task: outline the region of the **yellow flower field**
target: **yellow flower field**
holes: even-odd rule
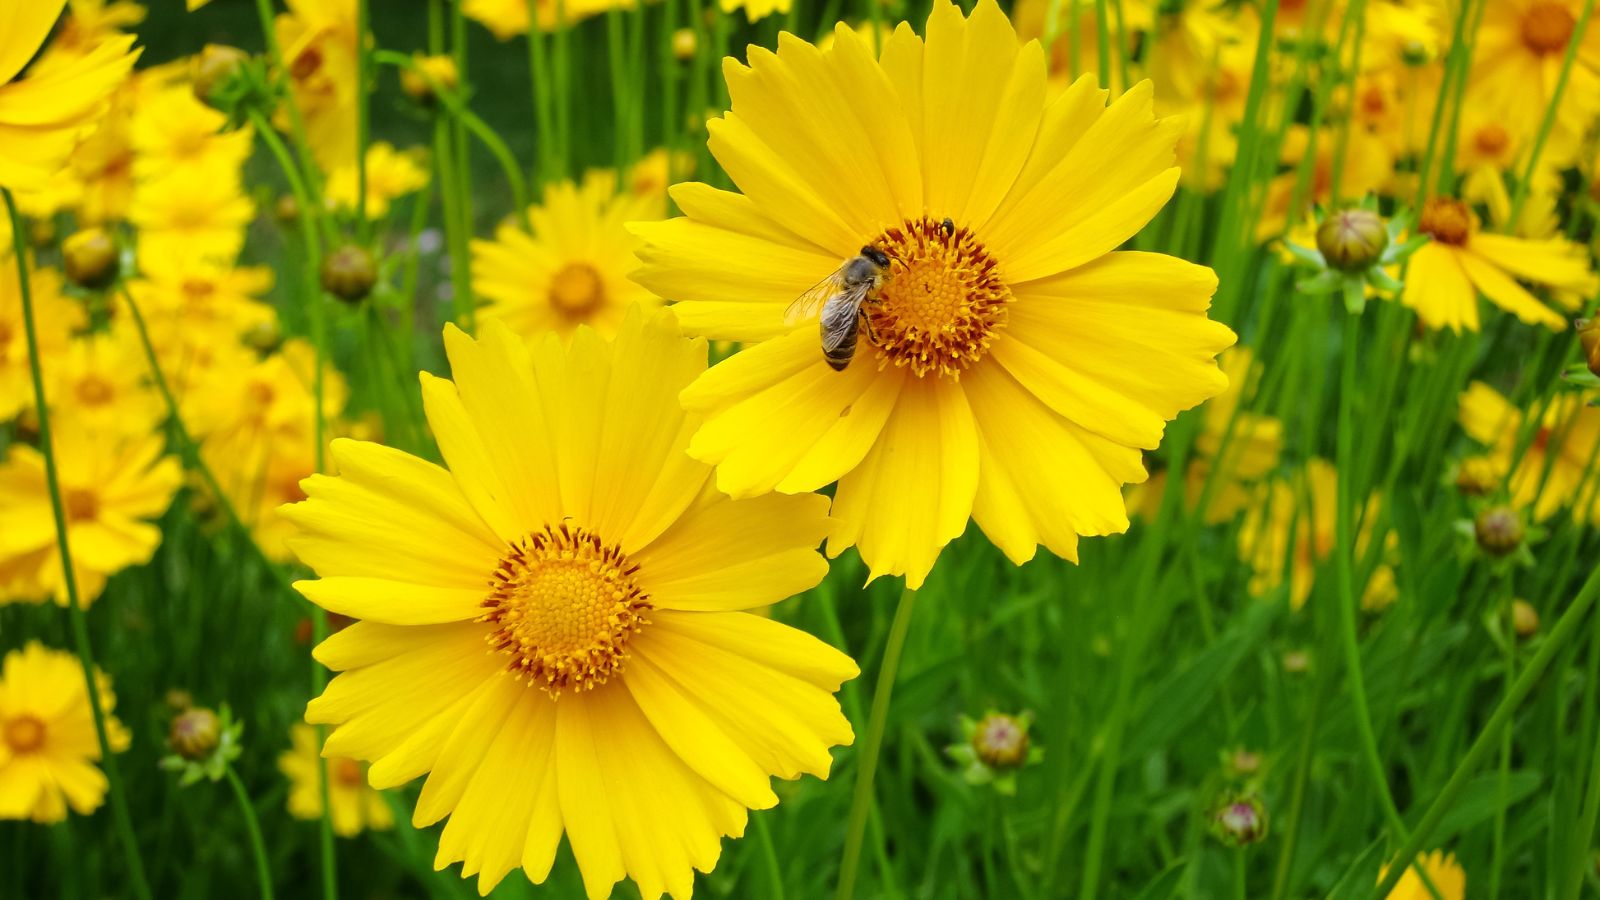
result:
[[[412,0],[0,0],[0,898],[724,898],[1442,900],[1600,896],[1600,29],[1593,0]]]

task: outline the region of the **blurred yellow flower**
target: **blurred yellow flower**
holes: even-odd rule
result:
[[[755,22],[775,13],[786,14],[790,11],[794,0],[719,0],[719,6],[722,12],[730,14],[739,9],[743,9],[749,22]]]
[[[504,41],[528,33],[530,3],[526,0],[462,0],[462,10],[465,15],[488,28],[498,40]],[[570,26],[577,22],[608,11],[614,6],[620,9],[633,9],[635,0],[535,0],[533,5],[537,12],[539,30],[547,32],[555,30],[559,25]]]
[[[180,401],[180,412],[192,435],[202,440],[205,454],[220,461],[222,472],[238,471],[247,483],[254,484],[266,467],[264,461],[279,444],[311,448],[315,446],[315,350],[309,342],[298,338],[287,341],[278,351],[259,359],[241,348],[234,348],[225,359],[214,360],[206,378],[195,380]],[[323,414],[330,422],[341,413],[349,393],[343,377],[325,360],[323,392]]]
[[[138,186],[130,219],[139,232],[138,254],[141,261],[151,258],[184,258],[226,265],[234,261],[243,245],[245,229],[254,216],[254,204],[244,192],[236,171],[215,167],[207,171],[178,171]]]
[[[1270,181],[1256,227],[1257,240],[1266,241],[1283,234],[1288,224],[1309,214],[1314,205],[1327,205],[1333,200],[1335,162],[1338,145],[1338,129],[1326,128],[1316,133],[1313,149],[1313,133],[1306,125],[1294,124],[1287,130],[1280,153],[1280,163],[1289,168]],[[1350,129],[1339,179],[1338,195],[1345,200],[1357,199],[1376,191],[1391,178],[1395,161],[1384,143],[1363,129]],[[1309,179],[1301,186],[1299,168],[1301,162],[1309,153],[1312,157]]]
[[[542,203],[529,209],[532,235],[511,221],[501,225],[492,240],[474,240],[471,245],[473,289],[488,301],[479,315],[502,321],[515,332],[531,340],[549,329],[567,337],[580,325],[590,325],[606,337],[615,333],[628,309],[636,304],[651,308],[661,302],[654,294],[629,279],[638,264],[633,252],[640,244],[627,224],[662,216],[662,196],[618,193],[615,173],[597,170],[586,175],[581,184],[565,181],[546,186]]]
[[[1582,293],[1592,292],[1596,281],[1583,247],[1560,238],[1533,240],[1482,232],[1476,215],[1460,200],[1437,196],[1425,202],[1416,229],[1432,239],[1412,254],[1401,300],[1430,328],[1476,331],[1479,327],[1478,292],[1525,323],[1543,325],[1557,332],[1566,328],[1566,318],[1542,303],[1518,283],[1517,279]]]
[[[828,568],[815,548],[829,527],[824,498],[775,495],[737,502],[714,489],[709,468],[683,454],[691,430],[676,395],[705,366],[705,343],[680,338],[670,312],[632,313],[611,345],[583,328],[567,344],[551,334],[529,345],[492,320],[478,342],[447,326],[445,342],[455,382],[422,375],[425,407],[449,470],[376,444],[338,440],[332,451],[340,476],[312,476],[303,483],[310,500],[284,510],[301,530],[290,546],[322,579],[295,585],[322,608],[361,619],[318,646],[315,656],[339,674],[307,709],[307,721],[334,725],[323,754],[373,762],[368,783],[384,790],[428,773],[412,821],[421,828],[448,816],[435,862],[441,867],[459,859],[485,895],[518,865],[537,883],[546,879],[564,833],[593,900],[609,897],[614,882],[631,875],[644,897],[690,896],[695,870],[712,871],[724,835],[742,835],[747,809],[777,804],[769,779],[829,774],[831,747],[853,740],[833,693],[858,671],[849,658],[805,633],[750,612],[816,585]]]
[[[387,830],[393,827],[392,813],[381,794],[366,784],[366,765],[349,758],[326,759],[328,795],[333,831],[340,836],[353,837],[365,829]],[[315,729],[306,724],[296,724],[290,729],[292,748],[278,756],[279,769],[289,780],[288,809],[295,818],[310,820],[320,819],[323,811],[320,769],[324,763],[317,746]]]
[[[276,35],[290,83],[292,98],[303,119],[311,151],[324,171],[330,173],[355,162],[357,138],[356,122],[357,82],[357,0],[287,0],[288,11],[276,17]],[[277,124],[284,129],[289,126],[287,114],[280,112]]]
[[[88,604],[99,596],[109,575],[148,561],[163,538],[160,529],[152,522],[166,511],[183,478],[177,461],[165,455],[160,433],[131,434],[95,432],[71,416],[53,422],[52,436],[77,587],[82,602]],[[50,597],[63,606],[69,604],[42,454],[32,446],[11,444],[0,468],[0,569],[11,573],[9,589],[0,601],[40,602]]]
[[[139,179],[152,180],[180,170],[207,172],[221,170],[237,171],[250,155],[254,138],[253,130],[247,126],[231,132],[221,133],[227,116],[197,101],[190,85],[180,84],[164,88],[143,99],[133,114],[131,141],[135,152],[134,173]]]
[[[372,144],[366,154],[366,216],[373,220],[387,215],[392,201],[400,197],[417,191],[427,184],[429,176],[425,151],[416,148],[401,152],[388,143],[380,141]],[[358,202],[358,174],[356,166],[352,163],[334,170],[328,179],[324,196],[331,207],[354,211]]]
[[[1336,534],[1338,472],[1332,464],[1316,457],[1308,462],[1302,473],[1303,482],[1294,484],[1279,478],[1263,486],[1245,516],[1238,535],[1239,555],[1252,567],[1251,593],[1260,596],[1282,586],[1288,577],[1290,606],[1299,610],[1309,597],[1319,565],[1335,550]],[[1374,612],[1391,604],[1395,595],[1395,582],[1387,564],[1380,564],[1369,580],[1361,601],[1363,608]],[[1365,554],[1380,501],[1375,493],[1358,512],[1363,525],[1356,537],[1355,555],[1359,561]],[[1396,539],[1391,532],[1385,548],[1392,547]]]
[[[35,2],[9,2],[0,7],[0,188],[40,188],[64,163],[80,135],[103,110],[106,97],[128,73],[139,53],[130,51],[134,39],[130,35],[106,39],[82,57],[19,79],[18,74],[44,43],[66,0],[39,0]]]
[[[1525,415],[1500,393],[1483,382],[1475,381],[1460,396],[1458,420],[1465,433],[1490,450],[1487,455],[1497,479],[1505,484],[1514,507],[1530,510],[1535,521],[1545,521],[1563,508],[1571,507],[1574,520],[1600,524],[1600,483],[1586,476],[1600,440],[1600,409],[1586,405],[1586,396],[1570,393],[1559,394],[1545,411],[1514,473],[1510,470]]]
[[[47,648],[32,640],[23,649],[7,652],[0,670],[0,819],[28,819],[45,824],[65,820],[68,808],[82,816],[94,812],[103,802],[109,783],[95,763],[102,759],[82,667],[75,655]],[[97,686],[112,752],[125,751],[131,741],[128,732],[112,712],[116,704],[109,677],[96,670]]]
[[[141,261],[142,273],[126,282],[128,290],[138,304],[167,377],[176,390],[184,385],[219,344],[235,344],[248,330],[276,322],[276,311],[260,299],[274,285],[273,271],[266,267],[233,267],[185,255],[167,256],[145,254]],[[113,299],[114,308],[120,308],[121,297]]]
[[[1513,136],[1531,141],[1555,95],[1555,89],[1569,44],[1577,35],[1579,47],[1562,99],[1560,119],[1592,123],[1600,107],[1600,23],[1591,22],[1584,34],[1575,35],[1586,0],[1497,0],[1483,6],[1482,19],[1472,44],[1474,55],[1466,105],[1502,122]]]
[[[14,254],[0,254],[0,423],[8,422],[34,404],[31,369],[17,272]],[[58,271],[33,269],[28,276],[42,359],[53,359],[66,348],[71,331],[85,323],[86,315],[82,306],[62,294],[62,279]]]
[[[814,491],[836,481],[829,555],[856,545],[874,577],[904,574],[913,589],[922,583],[944,545],[962,533],[971,517],[1015,563],[1031,559],[1038,545],[1075,560],[1079,536],[1119,533],[1129,526],[1120,488],[1146,478],[1141,451],[1158,447],[1168,420],[1227,387],[1212,357],[1235,341],[1230,329],[1206,317],[1217,278],[1209,268],[1154,253],[1117,252],[1169,199],[1179,178],[1172,151],[1184,123],[1154,117],[1148,81],[1111,103],[1088,75],[1050,103],[1042,50],[1021,42],[996,4],[982,0],[969,19],[948,2],[935,5],[923,39],[902,23],[878,59],[848,27],[839,27],[828,52],[785,36],[777,53],[753,48],[749,66],[725,63],[733,110],[710,124],[710,149],[744,194],[681,183],[671,194],[688,217],[634,226],[646,240],[638,280],[670,300],[688,333],[752,344],[700,377],[682,398],[704,421],[689,451],[718,466],[718,486],[737,497]],[[815,318],[789,325],[784,310],[862,250],[865,244],[889,258],[886,282],[865,302],[854,363],[836,372],[824,360]],[[838,141],[833,122],[873,109],[855,141]]]
[[[1453,854],[1445,854],[1441,850],[1419,856],[1417,864],[1426,871],[1429,880],[1438,891],[1438,900],[1464,900],[1466,893],[1466,875]],[[1433,900],[1435,895],[1417,874],[1415,866],[1407,869],[1395,886],[1385,900]],[[1390,866],[1385,865],[1378,875],[1380,883],[1386,876]]]
[[[88,430],[105,434],[146,435],[159,427],[167,413],[166,403],[150,383],[148,362],[136,334],[127,325],[108,332],[83,335],[72,340],[64,351],[53,354],[46,368],[47,395],[53,422],[68,418],[76,419]],[[24,417],[31,421],[34,417],[31,411]]]

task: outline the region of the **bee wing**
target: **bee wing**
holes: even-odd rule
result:
[[[822,310],[821,319],[822,342],[824,353],[830,353],[847,343],[856,330],[861,306],[871,288],[867,283],[843,288]]]
[[[785,311],[785,325],[790,326],[817,317],[830,298],[849,289],[843,278],[844,267],[841,266],[796,298]]]

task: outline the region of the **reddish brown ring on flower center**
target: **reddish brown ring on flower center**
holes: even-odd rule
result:
[[[1418,229],[1440,242],[1455,245],[1466,244],[1472,228],[1472,216],[1466,204],[1452,198],[1438,197],[1427,201],[1420,216]]]
[[[601,306],[604,299],[604,285],[599,273],[591,264],[574,262],[564,266],[551,279],[549,290],[549,302],[560,314],[575,318],[584,318]]]
[[[1477,148],[1481,153],[1490,156],[1497,156],[1505,151],[1510,143],[1509,135],[1504,127],[1495,123],[1491,123],[1478,128],[1474,136],[1474,141]]]
[[[365,776],[361,765],[357,760],[346,758],[336,758],[329,761],[329,770],[333,778],[338,784],[348,787],[360,787],[365,781]]]
[[[935,375],[958,379],[962,371],[983,357],[1007,319],[1007,306],[1012,297],[993,257],[967,228],[946,228],[943,221],[923,217],[886,230],[873,244],[892,260],[887,280],[866,308],[869,336],[878,352],[880,366],[908,367],[919,377]]]
[[[1577,23],[1571,11],[1559,2],[1541,2],[1533,5],[1524,14],[1521,25],[1521,36],[1526,48],[1538,54],[1547,55],[1564,52]]]
[[[46,733],[45,725],[39,718],[29,715],[22,715],[6,721],[3,732],[6,745],[16,754],[30,753],[38,749],[44,744]]]
[[[558,697],[563,690],[583,691],[601,685],[622,668],[629,638],[649,622],[645,616],[653,607],[635,579],[638,570],[617,547],[604,544],[600,537],[581,527],[564,523],[534,532],[511,546],[490,580],[491,594],[482,604],[487,611],[479,620],[493,626],[486,638],[493,648],[509,655],[508,670]]]

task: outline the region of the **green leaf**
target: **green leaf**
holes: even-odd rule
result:
[[[1368,896],[1377,884],[1387,838],[1381,837],[1372,842],[1353,862],[1336,883],[1325,900],[1359,900]]]
[[[1183,875],[1187,869],[1189,861],[1179,860],[1168,867],[1152,879],[1135,896],[1131,900],[1165,900],[1175,895]]]
[[[1434,834],[1433,844],[1443,845],[1456,835],[1490,819],[1500,805],[1501,797],[1500,775],[1497,771],[1478,776],[1463,788],[1454,807],[1444,816]],[[1513,805],[1528,797],[1538,788],[1543,779],[1542,773],[1533,771],[1516,771],[1510,773],[1506,781],[1505,794],[1506,806]]]

